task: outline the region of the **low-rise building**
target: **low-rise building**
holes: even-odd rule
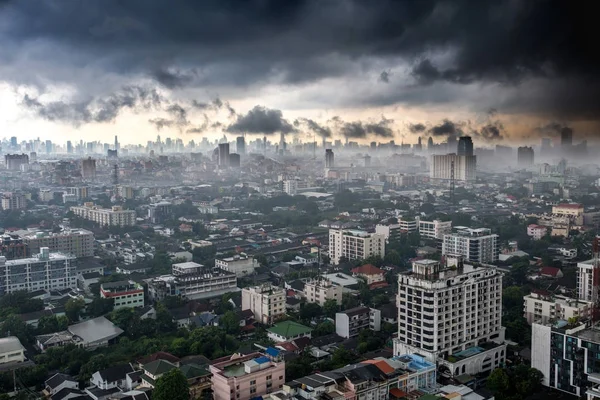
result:
[[[426,238],[433,239],[442,240],[445,234],[451,233],[452,227],[452,221],[445,221],[437,220],[429,221],[419,220],[419,233],[422,238]]]
[[[285,363],[278,350],[269,348],[265,353],[254,353],[246,355],[235,354],[213,361],[209,367],[212,377],[213,399],[218,400],[229,400],[233,399],[248,400],[269,394],[282,388],[285,381]]]
[[[117,282],[109,282],[101,284],[100,295],[103,298],[109,298],[114,300],[114,309],[144,307],[144,291],[141,285],[132,281],[119,281]]]
[[[375,331],[380,331],[381,327],[381,311],[376,309],[361,306],[336,313],[336,334],[342,337],[347,338],[358,336],[361,331],[367,329]]]
[[[0,338],[0,365],[11,363],[16,363],[25,361],[25,357],[24,353],[25,349],[18,338],[14,336],[7,336],[9,337]]]
[[[51,347],[64,346],[70,344],[74,344],[80,347],[88,349],[97,349],[95,348],[106,346],[123,333],[123,330],[104,317],[99,317],[69,326],[66,331],[62,331],[49,334],[40,335],[36,336],[36,345],[42,352]]]
[[[273,326],[267,329],[267,333],[269,338],[278,343],[281,342],[285,342],[304,337],[311,338],[312,329],[299,323],[287,320],[277,323]]]
[[[265,285],[246,288],[242,289],[242,310],[250,310],[254,314],[254,318],[263,324],[272,324],[286,314],[286,293],[285,289],[276,287],[269,284]]]
[[[259,267],[259,262],[252,257],[250,257],[243,255],[236,255],[236,256],[224,258],[215,258],[215,267],[220,268],[225,271],[231,272],[236,274],[236,276],[241,277],[253,274],[255,269]]]
[[[539,291],[535,291],[524,297],[524,316],[527,320],[529,324],[535,323],[544,324],[559,320],[584,319],[591,317],[593,309],[593,303],[590,301],[581,300]]]
[[[385,271],[378,268],[371,264],[367,264],[360,266],[353,269],[351,271],[354,277],[360,277],[366,280],[368,285],[385,281]]]
[[[305,283],[304,292],[306,299],[308,303],[318,303],[322,308],[327,300],[335,300],[339,306],[342,304],[343,288],[340,286],[334,284],[329,280],[321,278],[312,280]]]
[[[74,206],[69,209],[75,214],[80,217],[97,223],[102,226],[133,226],[136,222],[136,212],[133,210],[126,210],[119,206],[113,206],[112,208],[108,209],[101,208],[97,206],[92,202],[87,202],[82,206]]]
[[[543,238],[548,232],[549,227],[547,226],[540,225],[534,224],[530,224],[527,228],[527,235],[531,237],[535,240],[539,240]]]
[[[562,203],[556,205],[552,207],[552,214],[557,217],[563,217],[568,218],[573,225],[579,226],[583,225],[584,219],[583,221],[584,207],[582,204],[574,203]]]
[[[66,254],[71,254],[77,257],[94,257],[94,234],[90,231],[83,229],[65,229],[57,233],[35,230],[37,231],[17,231],[16,233],[22,238],[24,243],[28,246],[29,251],[33,254],[39,253],[41,248],[45,247],[49,248],[51,252],[58,252]]]

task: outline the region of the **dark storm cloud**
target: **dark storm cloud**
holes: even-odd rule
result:
[[[432,136],[462,136],[464,133],[463,129],[464,123],[456,123],[448,119],[444,119],[441,123],[430,128],[427,132]]]
[[[427,129],[425,125],[421,123],[417,123],[415,124],[410,124],[409,127],[409,131],[412,133],[420,133],[425,132],[426,128]]]
[[[544,135],[551,136],[557,136],[563,134],[573,134],[573,129],[567,125],[563,123],[553,121],[535,129],[535,131]]]
[[[165,109],[173,118],[175,124],[179,126],[185,126],[190,124],[187,118],[187,111],[181,105],[177,104],[172,104]]]
[[[164,128],[169,128],[174,126],[175,125],[175,121],[163,118],[153,118],[155,119],[150,119],[147,121],[155,126],[157,130],[160,130]]]
[[[488,124],[480,128],[478,132],[479,135],[482,139],[490,141],[494,141],[503,139],[503,133],[504,128],[502,124]]]
[[[42,118],[51,121],[64,122],[78,126],[82,124],[93,122],[102,123],[113,122],[116,118],[122,109],[130,109],[134,111],[149,110],[153,109],[161,105],[166,100],[154,89],[150,89],[138,86],[124,86],[119,91],[107,96],[95,99],[90,99],[82,101],[53,101],[44,103],[26,94],[23,99],[22,104],[34,112]]]
[[[379,81],[385,83],[389,83],[390,81],[390,77],[391,75],[389,71],[383,71],[380,73],[379,80]]]
[[[258,105],[243,115],[238,115],[236,121],[227,127],[227,132],[238,133],[261,134],[269,135],[276,133],[284,133],[284,134],[296,132],[296,128],[283,117],[281,111],[276,109],[269,109]]]
[[[332,132],[331,128],[325,125],[322,125],[315,121],[311,119],[305,118],[300,118],[294,121],[294,126],[299,126],[303,124],[312,132],[319,136],[323,138],[328,138],[332,136]]]
[[[349,122],[343,123],[340,130],[341,135],[347,138],[354,138],[361,139],[370,136],[374,136],[384,138],[390,138],[394,137],[394,132],[389,126],[394,121],[383,118],[379,123],[371,123],[359,121]]]
[[[164,69],[159,69],[150,74],[154,79],[162,85],[170,89],[173,89],[183,87],[191,83],[193,79],[193,75],[189,73],[185,73],[181,71]]]
[[[196,100],[193,100],[191,106],[196,109],[203,110],[207,110],[218,111],[224,108],[228,111],[229,116],[231,117],[236,115],[236,111],[230,104],[228,101],[222,101],[218,96],[214,100],[209,103],[204,102],[200,102]]]

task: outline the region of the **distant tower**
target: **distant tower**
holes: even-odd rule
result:
[[[91,158],[92,157],[88,157],[87,159],[82,160],[82,164],[81,168],[82,178],[85,180],[94,180],[96,177],[96,160]]]
[[[334,153],[332,149],[326,149],[325,156],[325,167],[328,168],[334,168]]]
[[[119,150],[119,144],[117,135],[115,135],[114,142],[114,148],[115,150]]]
[[[518,162],[518,166],[521,167],[529,167],[533,165],[534,163],[534,150],[532,147],[522,146],[524,147],[519,147],[517,152]]]
[[[427,146],[429,150],[433,149],[434,144],[433,141],[432,137],[430,137],[428,138],[428,142]]]
[[[280,138],[279,147],[281,150],[285,152],[286,150],[286,146],[285,135],[282,131],[280,134]]]
[[[73,146],[71,141],[67,141],[67,152],[68,154],[72,154],[73,152]]]
[[[457,153],[457,140],[456,136],[449,136],[447,139],[447,153]]]
[[[229,166],[229,143],[220,143],[218,146],[218,163],[219,167],[223,168]]]
[[[112,181],[113,185],[118,185],[118,178],[119,168],[117,163],[115,163],[114,165],[113,163]]]
[[[561,146],[563,150],[569,149],[572,147],[573,139],[573,132],[571,128],[565,127],[561,130]]]
[[[458,145],[458,150],[457,155],[462,156],[472,156],[474,155],[473,148],[473,144],[472,140],[470,136],[463,136],[459,138]]]
[[[240,156],[246,154],[246,150],[245,139],[243,136],[240,136],[236,138],[236,151]]]

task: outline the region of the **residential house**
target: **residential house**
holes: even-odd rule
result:
[[[134,370],[131,364],[120,364],[95,372],[90,379],[91,384],[98,388],[105,390],[116,388],[122,388],[126,387],[126,382],[127,374],[134,372]]]
[[[293,340],[302,337],[306,337],[310,338],[311,336],[312,329],[296,322],[290,321],[289,320],[277,323],[271,327],[267,329],[267,336],[276,342],[284,342]]]
[[[45,397],[51,397],[55,395],[64,389],[78,389],[79,385],[78,381],[74,378],[66,374],[61,373],[57,373],[45,381],[43,393]]]

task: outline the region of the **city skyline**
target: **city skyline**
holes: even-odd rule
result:
[[[448,135],[471,135],[477,145],[538,143],[542,137],[558,138],[564,129],[573,132],[575,142],[598,139],[598,87],[593,78],[597,57],[584,48],[589,16],[564,2],[474,4],[456,1],[382,2],[375,7],[358,1],[339,1],[323,6],[315,2],[241,2],[228,8],[219,2],[183,3],[173,9],[154,2],[128,3],[126,7],[114,1],[88,5],[47,2],[36,7],[20,2],[8,2],[0,6],[0,41],[7,50],[0,58],[0,131],[5,137],[61,139],[109,142],[116,133],[124,145],[151,141],[157,133],[189,141],[247,134],[276,141],[280,134],[301,136],[306,143],[311,136],[354,140],[365,143],[375,140],[414,143],[420,135],[442,143]],[[558,30],[549,28],[565,15],[579,15],[582,24]],[[224,21],[234,21],[238,29],[231,30]],[[71,15],[78,15],[78,23],[67,22]]]

